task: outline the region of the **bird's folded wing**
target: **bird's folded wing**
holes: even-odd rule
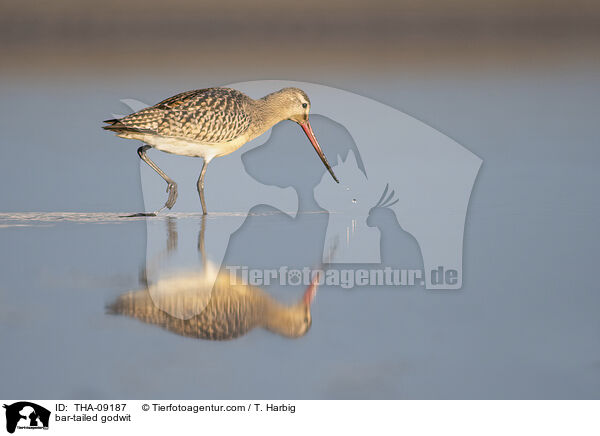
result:
[[[169,98],[153,106],[131,114],[121,119],[116,123],[109,127],[110,130],[122,129],[131,130],[168,137],[180,138],[203,143],[216,144],[231,141],[243,135],[249,128],[252,120],[248,110],[249,98],[236,90],[224,88],[212,88],[185,92]]]

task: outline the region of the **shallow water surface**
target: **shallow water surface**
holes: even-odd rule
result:
[[[272,141],[243,155],[242,161],[254,179],[292,194],[293,209],[258,199],[250,211],[218,211],[203,221],[192,182],[181,180],[182,202],[199,209],[175,210],[151,218],[122,217],[165,202],[164,185],[158,177],[141,186],[135,144],[116,139],[99,130],[100,120],[123,110],[119,98],[146,96],[147,102],[173,93],[169,83],[117,82],[97,86],[74,85],[74,90],[41,85],[1,89],[0,342],[5,352],[0,360],[0,386],[6,398],[599,398],[600,352],[596,342],[600,331],[600,295],[595,274],[600,233],[597,232],[600,204],[596,118],[597,118],[598,70],[588,66],[579,72],[456,76],[401,77],[387,84],[355,83],[362,93],[404,110],[451,137],[483,160],[470,201],[464,235],[463,287],[459,290],[428,290],[418,286],[320,286],[311,307],[311,327],[293,339],[257,326],[228,341],[199,339],[109,307],[129,292],[141,292],[180,271],[202,266],[202,251],[199,249],[203,240],[211,261],[225,269],[228,266],[268,269],[319,267],[326,251],[336,247],[342,255],[344,246],[367,261],[334,268],[378,268],[390,264],[392,267],[424,268],[418,243],[390,213],[350,220],[341,207],[358,197],[357,204],[375,206],[385,185],[364,192],[348,192],[348,201],[326,211],[319,202],[329,191],[312,191],[320,179],[320,163],[294,125],[274,129]],[[344,160],[350,149],[348,132],[324,117],[313,122],[325,152]],[[262,287],[267,296],[285,306],[302,300],[307,286],[273,283]],[[212,239],[228,223],[236,221],[231,234],[227,233],[221,262],[210,258]],[[224,174],[217,163],[207,174],[207,194],[217,196],[229,186],[215,183]],[[377,236],[375,247],[363,243],[353,246],[352,231],[368,231]],[[349,223],[339,242],[327,239],[328,222]],[[26,129],[22,121],[41,113],[39,129]],[[76,121],[68,132],[58,128],[65,117]],[[401,188],[393,187],[400,201],[396,205],[408,210]],[[400,161],[405,156],[390,154],[387,159]],[[59,97],[62,112],[52,109]],[[197,161],[186,161],[192,171]]]

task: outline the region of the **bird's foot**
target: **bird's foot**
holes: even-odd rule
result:
[[[171,209],[174,205],[176,201],[178,196],[177,185],[175,182],[168,182],[166,191],[169,195],[167,200],[164,206],[158,210],[154,212],[150,212],[138,213],[130,215],[122,216],[123,217],[155,217],[166,208]]]
[[[177,184],[174,182],[168,182],[167,188],[166,192],[170,193],[164,207],[171,209],[174,205],[178,196],[177,188]]]
[[[137,213],[129,215],[121,216],[119,216],[125,218],[142,217],[156,217],[158,212],[151,212],[149,213]]]

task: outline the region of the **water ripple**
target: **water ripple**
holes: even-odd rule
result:
[[[202,213],[187,213],[183,212],[160,214],[155,217],[132,217],[132,212],[93,212],[93,213],[81,212],[0,212],[0,228],[24,227],[35,226],[49,226],[54,224],[66,222],[81,223],[96,223],[100,224],[113,223],[123,223],[135,221],[154,220],[164,220],[169,218],[186,219],[201,219]],[[285,212],[273,211],[274,212],[256,213],[249,214],[242,212],[223,212],[211,213],[207,216],[207,220],[228,217],[244,217],[248,215],[264,216],[281,214]]]

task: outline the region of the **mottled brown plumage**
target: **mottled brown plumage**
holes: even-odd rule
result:
[[[210,88],[184,92],[164,100],[153,106],[144,109],[117,120],[107,120],[110,125],[103,128],[120,133],[141,133],[166,137],[186,139],[207,144],[218,144],[234,140],[247,132],[252,123],[253,101],[243,93],[231,88]]]
[[[305,92],[297,88],[286,88],[255,100],[234,89],[228,88],[208,88],[184,92],[164,100],[154,105],[119,119],[106,120],[104,129],[115,132],[121,138],[141,140],[146,144],[138,149],[139,156],[160,175],[168,184],[169,197],[164,207],[171,209],[175,203],[177,196],[177,185],[152,161],[146,155],[146,151],[152,147],[162,151],[179,155],[203,158],[204,162],[197,186],[204,214],[207,213],[204,195],[204,177],[207,165],[213,158],[229,154],[265,132],[280,121],[289,120],[296,122],[301,126],[324,164],[334,179],[338,182],[315,137],[309,122],[310,101]]]
[[[286,337],[293,338],[305,335],[311,326],[310,305],[318,287],[316,281],[307,289],[303,298],[299,303],[289,306],[280,303],[259,288],[240,284],[230,284],[229,274],[218,275],[211,292],[203,275],[192,273],[169,278],[149,288],[124,294],[108,307],[108,313],[125,315],[147,323],[157,325],[171,332],[188,337],[211,340],[230,340],[245,334],[254,328],[261,327]],[[175,312],[180,316],[172,316]]]

